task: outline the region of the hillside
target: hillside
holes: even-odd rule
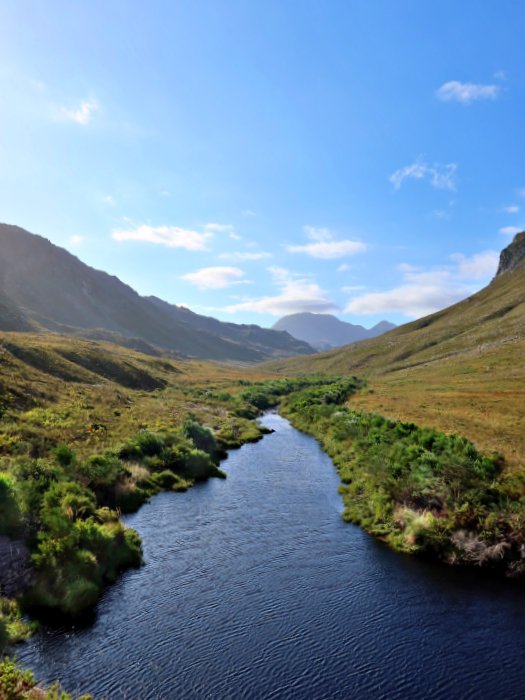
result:
[[[271,327],[275,330],[286,331],[294,337],[307,343],[318,350],[326,350],[365,339],[375,337],[396,327],[388,321],[382,321],[369,329],[359,325],[345,322],[330,314],[317,314],[306,312],[288,315],[280,319]]]
[[[397,328],[380,337],[311,357],[270,363],[268,367],[287,373],[311,372],[348,373],[368,376],[369,391],[353,401],[364,408],[385,415],[431,425],[446,431],[464,433],[484,449],[504,451],[511,464],[525,465],[525,434],[523,430],[523,401],[525,397],[525,297],[525,231],[502,252],[498,274],[488,286],[472,296],[448,308]]]
[[[262,329],[256,326],[238,326],[198,316],[181,307],[173,306],[155,299],[142,297],[116,277],[89,267],[65,250],[52,244],[44,238],[30,233],[18,227],[0,224],[0,331],[49,331],[70,335],[107,340],[153,354],[156,347],[190,357],[223,360],[255,362],[273,357],[312,353],[312,348],[284,333]]]

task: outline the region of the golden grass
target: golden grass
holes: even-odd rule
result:
[[[82,340],[50,334],[1,333],[0,341],[0,456],[17,455],[17,444],[31,456],[37,457],[47,452],[46,447],[60,442],[68,444],[81,456],[113,448],[140,429],[146,428],[153,431],[172,430],[191,413],[208,426],[219,429],[227,419],[230,430],[232,420],[223,397],[243,387],[239,385],[249,377],[253,382],[276,374],[264,370],[200,361],[173,360],[153,357],[104,342]],[[80,366],[64,356],[89,358],[92,369]],[[139,387],[142,381],[147,390]],[[128,388],[137,383],[139,388]]]

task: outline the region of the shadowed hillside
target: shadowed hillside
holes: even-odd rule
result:
[[[146,352],[155,352],[154,346],[190,357],[251,362],[277,357],[313,352],[309,346],[285,333],[280,333],[253,326],[238,326],[206,318],[152,298],[143,298],[116,277],[89,267],[65,250],[54,245],[44,238],[30,233],[18,227],[1,224],[0,229],[0,331],[49,331],[111,341]]]

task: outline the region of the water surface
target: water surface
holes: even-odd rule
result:
[[[104,594],[93,625],[82,629],[45,629],[19,651],[19,658],[48,683],[60,677],[67,690],[89,692],[106,700],[268,698],[349,699],[472,698],[503,699],[524,697],[525,591],[508,583],[490,581],[397,554],[340,518],[342,504],[337,491],[338,479],[332,464],[313,439],[296,431],[277,414],[268,414],[263,421],[277,431],[260,442],[234,451],[222,466],[229,473],[226,481],[214,479],[183,494],[161,494],[126,521],[142,535],[146,566],[126,574]]]

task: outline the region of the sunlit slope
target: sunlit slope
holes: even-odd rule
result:
[[[224,395],[248,379],[262,379],[269,376],[257,368],[247,369],[196,360],[174,360],[154,357],[104,342],[84,340],[49,334],[0,333],[0,462],[14,451],[23,455],[27,449],[33,457],[45,456],[56,444],[64,443],[73,447],[80,455],[103,451],[145,427],[154,430],[171,430],[190,412],[206,424],[221,425],[228,419],[223,407]]]
[[[491,284],[471,297],[451,307],[398,328],[380,337],[311,357],[269,363],[270,368],[288,373],[305,372],[353,373],[367,376],[369,380],[369,393],[363,393],[353,401],[369,410],[432,425],[446,431],[460,432],[475,440],[481,448],[502,450],[511,464],[525,465],[525,433],[523,419],[525,391],[525,232],[517,235],[512,244],[502,252],[498,274]]]

